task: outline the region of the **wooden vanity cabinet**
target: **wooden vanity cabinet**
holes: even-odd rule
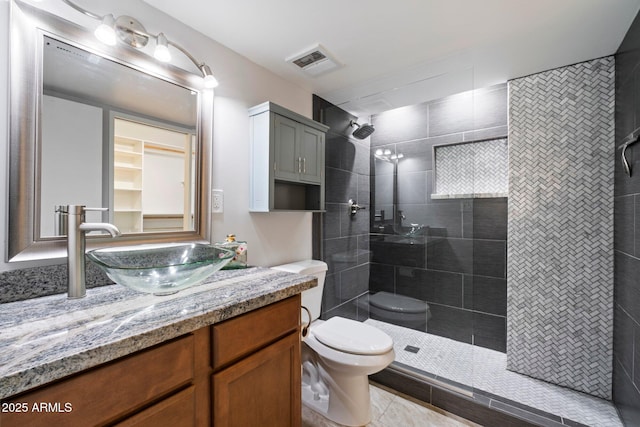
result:
[[[4,400],[0,417],[0,427],[55,426],[102,426],[106,425],[163,427],[200,426],[301,426],[300,341],[299,329],[300,295],[289,298],[175,339]]]
[[[212,385],[213,407],[213,424],[217,427],[233,427],[256,426],[266,427],[301,426],[301,373],[299,325],[300,321],[300,297],[296,296],[271,305],[212,327],[213,359],[214,371]]]
[[[42,387],[3,402],[4,411],[0,415],[0,423],[1,427],[18,426],[89,426],[110,424],[130,414],[151,406],[163,398],[191,385],[194,380],[194,335],[191,334],[131,355]]]

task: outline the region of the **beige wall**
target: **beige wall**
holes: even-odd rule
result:
[[[311,213],[297,213],[249,214],[248,209],[248,158],[249,122],[247,112],[249,107],[269,100],[311,118],[312,98],[310,91],[286,81],[198,32],[138,0],[103,2],[83,0],[77,3],[98,13],[112,13],[116,16],[126,14],[138,18],[150,33],[163,32],[172,40],[186,47],[195,57],[204,61],[211,66],[221,85],[215,90],[212,177],[212,188],[224,190],[224,214],[212,214],[213,240],[222,240],[227,233],[234,233],[240,239],[249,241],[249,262],[254,265],[267,266],[311,257]],[[9,1],[0,0],[0,170],[7,171],[7,139],[8,69]],[[3,224],[0,266],[0,271],[45,264],[41,262],[30,264],[5,263],[6,253],[6,173],[1,173],[0,178],[1,199],[0,220]],[[68,19],[86,26],[94,26],[96,22],[79,14],[59,2],[52,4],[45,2],[38,7],[47,7]],[[198,72],[187,60],[180,65],[186,69]],[[175,54],[176,60],[180,61],[179,54]]]

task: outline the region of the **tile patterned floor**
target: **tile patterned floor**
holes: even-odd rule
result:
[[[397,361],[418,369],[516,402],[590,426],[622,427],[622,424],[612,403],[601,399],[506,370],[506,354],[441,337],[370,319],[365,322],[386,332],[393,338]],[[419,347],[420,351],[416,354],[403,350],[408,345]]]
[[[395,392],[375,385],[371,385],[372,422],[366,425],[370,427],[480,427],[479,425],[444,412],[437,409],[402,396]],[[338,427],[340,426],[303,405],[302,414],[302,427]]]

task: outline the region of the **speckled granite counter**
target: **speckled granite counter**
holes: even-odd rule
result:
[[[168,296],[157,296],[138,293],[119,285],[106,286],[88,290],[85,299],[68,300],[65,295],[55,295],[0,305],[0,399],[118,358],[204,327],[286,298],[315,286],[315,278],[263,268],[251,268],[244,270],[220,271],[212,275],[205,283]]]

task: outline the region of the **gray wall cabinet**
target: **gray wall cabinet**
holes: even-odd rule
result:
[[[324,211],[324,190],[325,134],[329,127],[270,102],[266,102],[249,109],[250,123],[250,211],[255,212],[286,211]]]

